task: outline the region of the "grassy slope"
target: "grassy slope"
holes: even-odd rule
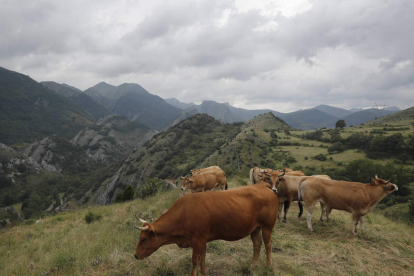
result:
[[[328,147],[333,144],[310,140],[308,140],[286,135],[282,135],[282,139],[277,140],[280,142],[297,142],[301,144],[300,146],[280,146],[276,149],[281,150],[285,152],[289,152],[298,162],[292,165],[293,167],[299,165],[305,167],[307,166],[319,169],[323,166],[325,168],[339,168],[338,163],[341,162],[345,164],[351,161],[359,159],[368,159],[365,153],[358,150],[348,150],[340,153],[328,154],[326,147]],[[355,133],[362,133],[369,136],[371,131],[379,130],[383,130],[384,127],[389,128],[408,128],[408,130],[390,131],[386,131],[383,135],[388,136],[396,133],[400,133],[406,138],[414,133],[414,122],[412,118],[409,118],[413,112],[409,109],[402,111],[399,117],[398,114],[401,112],[386,116],[394,119],[389,119],[381,124],[374,121],[358,127],[346,127],[341,132],[341,137],[346,138]],[[327,161],[321,161],[310,159],[317,154],[323,154],[329,157]],[[390,162],[394,162],[395,158],[388,158],[386,159],[373,159],[374,162],[385,164]],[[304,133],[303,131],[292,131],[291,134],[300,135]],[[406,167],[414,170],[414,166],[407,164],[405,166]],[[325,133],[324,137],[329,139],[329,135]],[[402,118],[401,121],[394,118]],[[309,160],[304,160],[306,156]],[[333,160],[328,160],[331,156]]]
[[[218,165],[227,172],[231,171],[237,174],[247,175],[250,169],[255,166],[260,166],[264,156],[268,157],[269,153],[267,148],[271,138],[270,134],[273,130],[277,135],[283,135],[285,129],[291,130],[291,128],[278,118],[277,118],[271,113],[265,113],[250,120],[243,125],[239,134],[232,140],[221,147],[221,154],[218,150],[208,157],[201,165],[201,167],[206,167],[212,165]]]
[[[172,127],[165,132],[156,135],[152,140],[148,142],[139,150],[128,158],[125,162],[126,166],[121,177],[121,181],[127,183],[133,178],[143,182],[152,175],[152,177],[162,175],[168,177],[184,175],[200,163],[212,152],[228,140],[235,136],[240,130],[238,126],[230,124],[223,124],[208,115],[202,114],[198,114]],[[135,167],[137,172],[134,174],[128,174],[128,170],[133,170]],[[159,166],[161,162],[164,166]]]
[[[27,226],[18,226],[0,234],[0,275],[39,275],[44,271],[52,270],[51,275],[188,275],[191,267],[191,249],[180,249],[175,245],[164,246],[144,261],[136,261],[133,257],[139,232],[132,227],[136,223],[135,214],[145,219],[157,218],[173,204],[180,194],[180,190],[172,190],[144,200],[139,200],[107,206],[96,206],[83,210],[47,218],[40,223]],[[366,231],[355,238],[351,233],[351,216],[347,213],[333,210],[332,221],[324,223],[318,222],[319,208],[314,211],[314,233],[309,232],[306,227],[306,219],[296,219],[298,209],[295,203],[291,208],[286,225],[277,221],[273,234],[273,246],[283,251],[272,254],[273,262],[272,270],[265,268],[265,259],[263,246],[258,269],[249,270],[253,250],[250,237],[235,242],[215,241],[209,243],[207,247],[207,275],[400,275],[414,275],[414,233],[413,228],[404,224],[393,222],[376,212],[369,214],[366,218]],[[84,218],[87,211],[102,215],[102,219],[87,225]],[[233,179],[228,182],[231,189],[248,179]],[[92,265],[100,256],[102,261],[97,265]]]

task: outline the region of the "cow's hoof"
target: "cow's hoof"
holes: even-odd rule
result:
[[[285,218],[283,221],[283,223],[286,223],[287,222]]]

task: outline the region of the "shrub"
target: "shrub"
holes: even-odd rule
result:
[[[345,150],[345,146],[340,142],[336,142],[334,143],[328,148],[328,152],[331,154],[337,152],[337,153],[341,152]]]
[[[101,218],[102,216],[101,215],[97,215],[90,211],[86,213],[85,218],[86,223],[90,224],[91,223],[96,220],[102,219]]]
[[[60,251],[55,255],[54,260],[55,264],[54,266],[63,271],[72,269],[75,266],[76,262],[76,256],[74,252],[66,250],[62,250],[64,251]]]
[[[27,167],[23,164],[19,164],[18,166],[17,164],[17,170],[21,173],[23,173],[27,171]]]
[[[143,198],[143,199],[149,196],[154,195],[157,191],[161,190],[165,190],[169,188],[169,184],[164,182],[163,180],[156,178],[151,178],[146,181],[143,185],[138,186],[137,191],[137,195],[139,198]]]
[[[319,154],[315,156],[314,155],[313,159],[321,161],[326,161],[327,159],[327,157],[322,154]]]
[[[134,188],[130,185],[123,191],[123,201],[132,200],[134,196],[135,190],[134,192]]]

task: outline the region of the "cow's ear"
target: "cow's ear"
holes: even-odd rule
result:
[[[148,231],[149,235],[155,237],[156,236],[154,226],[152,225],[150,225],[150,227]]]
[[[375,186],[376,184],[376,180],[374,178],[370,178],[370,185]]]

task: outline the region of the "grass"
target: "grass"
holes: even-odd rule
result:
[[[139,231],[133,228],[133,224],[139,224],[135,218],[136,213],[145,220],[154,220],[167,210],[179,197],[181,190],[174,190],[157,194],[144,200],[138,200],[106,206],[92,206],[86,209],[43,219],[41,223],[15,227],[0,234],[0,275],[73,275],[188,275],[191,269],[191,249],[181,249],[174,245],[163,246],[151,256],[143,261],[136,261],[133,256],[137,243]],[[207,275],[414,275],[414,229],[408,225],[390,220],[378,212],[370,213],[366,219],[366,231],[355,237],[351,233],[352,226],[350,214],[334,210],[331,215],[332,220],[328,222],[319,222],[320,211],[317,206],[313,218],[314,233],[309,232],[306,227],[306,220],[297,218],[298,206],[293,203],[288,214],[288,223],[276,222],[273,234],[273,247],[282,250],[272,254],[273,266],[269,270],[265,265],[265,252],[263,246],[258,269],[249,269],[253,252],[250,237],[235,242],[217,241],[210,242],[207,247]],[[229,188],[234,188],[247,183],[247,179],[237,177],[229,180]],[[88,225],[84,218],[88,211],[102,217]]]

